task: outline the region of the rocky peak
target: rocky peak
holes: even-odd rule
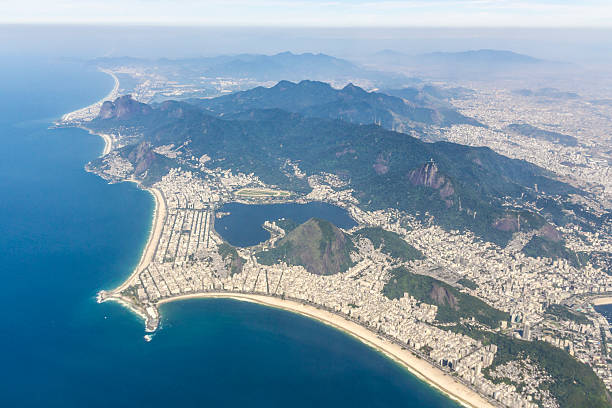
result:
[[[129,153],[127,157],[129,161],[133,164],[134,168],[134,175],[140,176],[149,168],[154,159],[154,155],[151,144],[148,142],[141,142]]]
[[[408,179],[413,185],[429,187],[438,190],[441,198],[445,200],[450,207],[452,201],[447,199],[454,194],[454,189],[450,180],[440,172],[435,162],[434,161],[430,161],[420,167],[412,170],[408,174]]]
[[[561,242],[563,239],[561,233],[552,225],[550,224],[546,224],[538,230],[537,233],[538,236],[545,238],[551,241],[557,242]]]
[[[103,103],[98,116],[98,119],[124,119],[137,114],[148,114],[153,109],[148,105],[134,100],[131,95],[125,95],[117,98],[113,101],[106,101]]]
[[[459,310],[458,304],[458,300],[446,287],[442,286],[437,283],[433,283],[432,288],[429,294],[430,298],[434,301],[435,304],[442,306],[447,305],[455,310]]]
[[[342,94],[346,95],[355,96],[361,96],[366,95],[369,93],[368,92],[352,83],[348,83],[342,90]]]

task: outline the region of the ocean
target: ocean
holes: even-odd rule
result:
[[[0,334],[0,406],[7,407],[222,407],[325,407],[454,407],[458,406],[387,358],[344,333],[307,318],[284,311],[231,300],[189,300],[162,306],[162,328],[149,343],[144,341],[143,321],[116,303],[97,304],[94,297],[100,289],[111,289],[127,277],[138,261],[148,236],[154,203],[152,196],[130,183],[110,185],[82,168],[102,151],[103,140],[78,129],[49,129],[50,124],[64,113],[96,101],[112,88],[112,78],[79,63],[61,60],[0,58],[0,276],[2,280]]]

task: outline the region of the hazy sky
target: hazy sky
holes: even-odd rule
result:
[[[0,23],[94,23],[194,25],[221,25],[338,26],[388,26],[513,27],[612,27],[612,0],[410,0],[406,1],[386,0],[381,1],[365,0],[105,0],[0,0]]]

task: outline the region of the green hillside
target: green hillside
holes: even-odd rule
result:
[[[244,264],[246,261],[244,258],[240,257],[235,247],[232,246],[224,242],[219,245],[218,249],[218,253],[220,254],[224,261],[229,262],[230,274],[232,275],[240,273]]]
[[[369,239],[375,248],[379,248],[384,253],[396,259],[406,262],[411,260],[422,259],[424,258],[423,254],[417,249],[410,245],[397,234],[393,232],[385,230],[379,227],[367,227],[356,231],[353,235],[356,237],[361,237]]]
[[[563,241],[550,240],[544,237],[535,236],[523,247],[522,251],[525,255],[533,257],[545,257],[553,259],[566,259],[572,266],[579,267],[585,261],[579,257],[576,253],[566,248]]]
[[[493,328],[499,327],[500,321],[509,320],[509,314],[495,309],[476,297],[466,294],[447,284],[431,277],[412,273],[402,266],[391,271],[392,277],[383,289],[383,294],[390,299],[402,298],[406,292],[419,301],[430,304],[436,304],[438,308],[436,319],[441,322],[457,322],[462,318],[474,318],[479,322]]]
[[[349,254],[353,248],[353,244],[349,237],[331,223],[321,219],[313,218],[293,229],[270,250],[257,253],[256,257],[259,263],[270,265],[278,263],[282,261],[290,265],[300,265],[313,274],[324,275],[329,275],[345,271],[353,265]]]
[[[563,195],[577,190],[552,178],[550,173],[534,165],[502,156],[485,147],[470,147],[447,142],[427,143],[402,133],[393,132],[374,125],[357,125],[337,120],[310,118],[276,109],[246,111],[221,120],[192,105],[171,101],[153,106],[126,101],[124,97],[115,101],[114,106],[105,104],[104,115],[89,124],[92,129],[107,133],[121,131],[133,143],[118,152],[135,167],[134,175],[150,184],[160,178],[164,170],[172,166],[172,160],[153,151],[157,146],[168,145],[182,146],[183,157],[200,157],[206,153],[211,159],[207,166],[255,174],[268,184],[296,192],[310,191],[306,180],[295,177],[284,169],[287,159],[300,163],[300,169],[307,174],[326,172],[341,175],[365,210],[395,208],[413,213],[430,213],[442,227],[457,229],[469,229],[485,239],[504,245],[510,238],[513,231],[497,227],[498,222],[514,211],[504,205],[503,197],[535,199],[534,184],[542,191]],[[521,219],[521,231],[538,226],[529,224],[531,218],[525,215]],[[94,168],[104,166],[104,159],[98,159],[90,165]],[[184,161],[174,163],[176,167],[188,165]]]
[[[281,109],[310,117],[337,119],[356,124],[371,124],[376,123],[387,129],[408,129],[430,125],[447,126],[458,124],[482,125],[474,119],[466,117],[450,107],[433,104],[430,100],[408,100],[378,92],[367,92],[361,88],[351,84],[341,89],[334,89],[331,85],[322,82],[305,80],[298,83],[282,81],[270,88],[260,87],[212,99],[192,99],[188,101],[217,115],[226,115],[254,109]]]

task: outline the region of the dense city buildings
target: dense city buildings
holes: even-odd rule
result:
[[[287,160],[283,166],[292,176],[307,183],[310,191],[306,194],[284,191],[250,174],[210,166],[210,157],[185,157],[179,145],[155,146],[155,153],[186,165],[171,169],[149,188],[156,198],[156,215],[149,242],[135,273],[117,289],[99,292],[99,301],[118,300],[145,318],[147,331],[155,331],[160,323],[159,304],[196,295],[242,295],[265,296],[314,306],[358,324],[423,359],[483,396],[491,405],[515,407],[559,407],[559,402],[547,387],[555,381],[538,360],[526,352],[494,365],[503,350],[504,339],[554,348],[590,367],[612,391],[612,364],[608,357],[612,336],[608,322],[593,309],[592,299],[612,295],[612,277],[606,266],[590,261],[576,263],[565,257],[531,256],[525,249],[533,239],[560,233],[567,248],[576,253],[612,253],[612,239],[606,223],[592,231],[571,223],[522,231],[520,215],[516,221],[519,227],[505,246],[486,241],[469,231],[442,228],[430,214],[414,214],[396,209],[366,210],[342,176],[326,172],[307,174],[296,161]],[[603,213],[610,200],[610,170],[607,153],[599,151],[607,124],[590,133],[583,131],[585,118],[597,116],[598,107],[571,100],[564,108],[529,101],[510,91],[478,91],[473,98],[453,101],[463,113],[477,119],[488,126],[454,125],[430,136],[475,146],[487,146],[507,156],[529,161],[547,169],[573,185],[589,189],[597,199],[580,197],[595,214]],[[346,209],[358,225],[343,232],[355,242],[350,254],[352,265],[347,271],[326,275],[311,273],[303,266],[278,262],[270,264],[261,263],[257,253],[271,249],[289,232],[273,217],[263,225],[271,239],[249,248],[229,246],[215,229],[215,221],[226,215],[218,209],[227,202],[259,203],[324,201]],[[89,169],[110,181],[133,180],[134,165],[118,152],[130,143],[130,132],[118,130],[104,137],[110,146],[100,164]],[[387,286],[397,278],[398,269],[430,279],[446,298],[428,301],[407,289],[399,297],[389,296]],[[490,325],[474,318],[440,319],[440,307],[452,307],[459,295],[478,302],[505,317]],[[393,233],[424,256],[403,260],[356,232],[364,228],[378,228]],[[522,122],[525,117],[540,130],[536,136],[575,135],[580,143],[543,140],[519,133],[534,129],[508,126]],[[64,118],[86,127],[91,108]],[[535,211],[537,203],[519,202],[508,196],[506,205]],[[559,199],[534,187],[539,199]],[[581,107],[581,114],[566,114]]]

